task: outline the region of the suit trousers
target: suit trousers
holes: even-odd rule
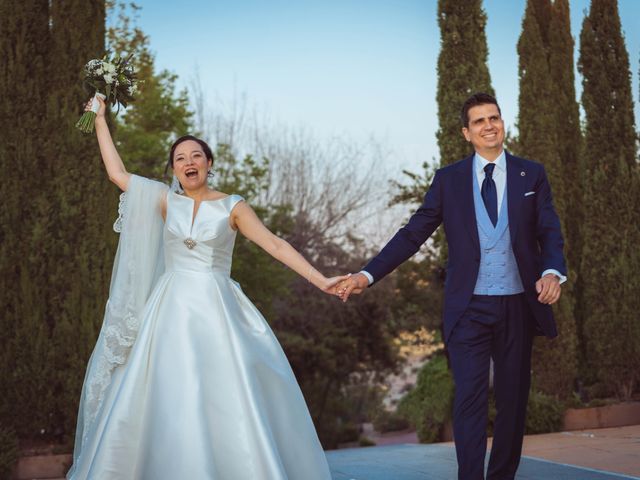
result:
[[[455,385],[454,417],[453,426],[458,466],[458,478],[462,480],[483,480],[487,440],[488,405],[490,358],[494,360],[494,391],[497,412],[495,421],[493,442],[486,479],[493,480],[513,479],[520,461],[531,375],[531,352],[535,321],[524,294],[500,296],[474,295],[464,313],[454,328],[447,344]]]

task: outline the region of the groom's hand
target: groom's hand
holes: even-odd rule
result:
[[[369,283],[368,279],[362,273],[358,273],[351,276],[337,286],[337,294],[345,303],[351,294],[357,294],[361,293],[364,289],[368,287]]]
[[[555,274],[549,273],[539,279],[536,283],[536,290],[539,295],[537,300],[542,303],[551,305],[557,302],[561,294],[560,280]]]

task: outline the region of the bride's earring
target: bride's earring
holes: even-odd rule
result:
[[[214,174],[213,169],[211,169],[207,171],[207,181],[209,185],[209,186],[213,188],[213,184]]]
[[[174,175],[172,179],[171,188],[170,186],[171,191],[172,191],[176,193],[183,193],[183,190],[176,176]]]

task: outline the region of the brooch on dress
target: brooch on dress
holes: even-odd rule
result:
[[[192,249],[197,245],[197,242],[191,238],[190,237],[184,240],[184,244],[188,247],[187,248],[191,250]]]

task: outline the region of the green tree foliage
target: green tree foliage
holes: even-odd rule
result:
[[[381,375],[395,366],[396,353],[391,341],[395,333],[390,320],[390,314],[384,302],[392,296],[389,286],[377,289],[376,295],[365,295],[343,305],[337,299],[326,296],[307,283],[305,279],[296,278],[290,286],[291,296],[284,302],[278,299],[271,323],[288,357],[305,396],[321,440],[325,447],[336,447],[341,438],[341,433],[346,425],[358,421],[363,412],[354,411],[353,404],[354,399],[350,398],[348,387],[354,384],[364,383],[376,373]],[[316,263],[319,269],[329,272],[328,268]]]
[[[579,141],[577,105],[574,98],[572,49],[567,0],[558,0],[552,5],[551,0],[528,0],[518,45],[520,79],[517,154],[542,162],[545,166],[554,194],[554,203],[564,228],[568,210],[568,200],[575,191],[565,189],[565,174],[567,169],[563,162],[568,154],[573,162],[577,161],[578,152],[575,144],[567,145],[567,141]],[[575,321],[573,315],[574,300],[570,290],[565,286],[562,297],[554,311],[560,336],[552,342],[537,337],[534,347],[533,371],[536,383],[542,391],[566,397],[572,393],[577,367]],[[570,137],[562,137],[566,132]]]
[[[410,331],[425,327],[430,330],[439,331],[442,321],[443,294],[442,287],[444,279],[444,271],[431,260],[435,254],[432,244],[428,244],[422,249],[427,253],[424,257],[409,260],[401,265],[393,276],[393,283],[394,295],[390,306],[392,311],[395,322]],[[442,337],[438,337],[438,341],[442,341]]]
[[[522,31],[518,43],[520,88],[519,92],[518,143],[519,149],[518,153],[543,163],[554,191],[554,201],[556,208],[561,214],[564,210],[563,196],[558,193],[562,191],[563,178],[558,147],[558,135],[556,129],[554,84],[549,63],[549,30],[551,11],[551,0],[528,0],[522,26]]]
[[[74,125],[82,111],[86,93],[82,88],[83,67],[89,59],[102,57],[104,51],[105,25],[105,3],[97,0],[50,1],[51,52],[48,60],[51,68],[48,80],[48,104],[47,115],[51,121],[47,137],[47,155],[52,165],[52,173],[46,188],[43,192],[52,208],[47,236],[46,278],[37,279],[37,284],[49,293],[46,305],[46,317],[52,328],[48,361],[55,366],[55,374],[51,376],[48,388],[54,393],[54,404],[52,410],[46,413],[55,425],[55,433],[70,439],[75,431],[75,416],[85,369],[104,311],[116,239],[108,219],[115,218],[117,191],[107,180],[94,138],[76,131]]]
[[[0,193],[4,198],[0,216],[1,239],[0,244],[0,310],[0,388],[4,397],[0,405],[0,423],[22,435],[35,435],[43,429],[47,433],[53,431],[51,418],[53,398],[49,379],[55,372],[48,361],[50,350],[48,344],[54,326],[47,316],[47,310],[43,301],[53,296],[53,290],[48,283],[48,259],[41,254],[50,239],[52,203],[47,196],[51,175],[55,169],[57,160],[48,140],[52,124],[48,121],[47,108],[50,96],[52,69],[50,63],[52,38],[49,26],[50,6],[48,1],[33,1],[23,2],[5,1],[0,3],[1,30],[0,39],[0,99],[0,160],[4,173]]]
[[[441,48],[438,59],[438,79],[437,94],[439,129],[437,135],[441,165],[447,165],[463,158],[472,153],[473,149],[461,134],[460,110],[465,100],[472,94],[478,92],[494,94],[487,64],[488,50],[485,33],[486,15],[483,10],[481,0],[438,0],[438,22],[441,34]]]
[[[464,158],[473,152],[473,147],[463,138],[460,112],[464,101],[475,92],[494,93],[487,64],[488,51],[485,32],[486,16],[479,0],[438,0],[438,19],[441,35],[441,48],[438,60],[438,85],[437,94],[439,129],[436,135],[440,151],[440,165],[444,166]],[[430,325],[440,324],[445,267],[448,255],[443,230],[438,228],[433,237],[421,251],[424,257],[417,260],[410,260],[398,270],[399,296],[394,309],[400,315],[408,315],[413,318],[422,317]],[[406,183],[392,181],[392,187],[397,191],[390,204],[421,204],[435,173],[435,167],[425,162],[421,174],[404,171]],[[413,294],[417,285],[421,292],[421,298]]]
[[[228,145],[219,144],[216,149],[213,169],[216,173],[213,182],[218,190],[231,194],[238,194],[244,197],[267,226],[278,235],[291,231],[287,208],[274,206],[263,206],[254,202],[259,195],[268,188],[268,159],[255,159],[252,155],[247,155],[241,160],[237,159]],[[253,243],[238,233],[233,259],[232,277],[237,280],[257,307],[267,319],[274,318],[273,304],[276,298],[284,298],[288,296],[288,287],[295,275]]]
[[[303,391],[321,440],[325,447],[336,447],[340,442],[349,440],[349,433],[357,434],[355,423],[363,413],[349,396],[351,388],[374,375],[392,369],[395,365],[396,353],[391,340],[395,331],[389,307],[391,294],[389,285],[377,289],[377,295],[365,295],[352,299],[345,306],[336,298],[325,295],[242,236],[238,235],[234,253],[232,275],[269,322],[286,353]],[[346,269],[357,270],[365,261],[366,255],[356,242],[350,245],[338,244],[325,238],[311,218],[294,218],[292,205],[262,205],[255,200],[268,188],[268,161],[248,155],[239,161],[227,145],[218,145],[214,167],[216,174],[214,181],[216,188],[224,192],[241,194],[255,210],[269,229],[287,240],[325,274],[336,274]],[[304,239],[315,239],[312,243]]]
[[[436,355],[419,372],[416,387],[407,394],[401,401],[398,407],[398,412],[409,420],[416,427],[420,443],[431,443],[443,440],[443,435],[446,424],[452,420],[452,414],[454,394],[454,385],[451,373],[448,368],[446,357],[442,355]]]
[[[0,426],[0,478],[6,479],[11,477],[16,460],[17,462],[18,452],[18,443],[17,438],[13,429],[8,429]]]
[[[1,94],[0,162],[9,174],[0,186],[5,199],[0,215],[2,234],[0,266],[1,309],[0,385],[4,396],[0,409],[0,422],[23,439],[54,438],[71,443],[73,437],[77,408],[85,367],[102,320],[117,237],[110,229],[117,203],[117,189],[108,182],[93,137],[80,134],[74,127],[88,94],[81,89],[82,66],[90,59],[103,56],[105,3],[94,1],[55,1],[0,2],[2,18],[0,81]],[[361,411],[349,398],[348,388],[369,388],[363,380],[395,364],[395,352],[390,342],[394,324],[389,319],[390,289],[380,288],[377,296],[364,296],[345,305],[317,290],[240,236],[236,251],[233,274],[271,322],[292,362],[326,446],[336,446]],[[127,18],[126,6],[113,6],[121,15],[108,34],[111,49],[135,54],[145,86],[137,103],[119,119],[115,134],[122,156],[133,172],[159,177],[171,138],[187,131],[191,125],[185,94],[175,94],[175,76],[155,70],[147,39]],[[308,239],[324,238],[313,218],[294,217],[292,205],[261,205],[255,200],[268,185],[267,161],[249,156],[237,160],[226,145],[217,146],[214,183],[219,190],[244,195],[270,229],[286,238],[326,273],[358,268],[367,256],[357,239],[348,239],[349,245]],[[371,318],[383,319],[372,325]]]
[[[82,71],[86,61],[103,56],[105,35],[105,4],[97,0],[54,1],[1,2],[2,28],[0,51],[3,57],[0,72],[2,138],[0,142],[0,161],[8,174],[1,188],[5,199],[2,211],[2,255],[0,261],[2,289],[1,386],[4,396],[0,413],[1,424],[14,428],[20,438],[51,438],[72,441],[78,400],[86,366],[103,314],[117,236],[111,231],[111,221],[116,215],[117,191],[107,180],[94,139],[77,131],[74,127],[88,95],[82,89]]]
[[[452,415],[455,387],[451,372],[448,368],[445,356],[439,353],[432,358],[421,368],[416,385],[401,401],[398,407],[397,414],[399,418],[398,422],[405,419],[416,428],[420,442],[425,443],[444,441],[443,434],[447,426],[453,419]],[[533,384],[530,391],[525,429],[527,434],[548,433],[558,431],[562,428],[562,421],[565,408],[563,403],[554,396],[548,395],[538,390],[537,386]],[[488,435],[493,435],[496,413],[494,393],[490,391],[489,400],[487,431]]]
[[[391,306],[394,318],[406,328],[410,329],[422,326],[440,331],[442,326],[442,310],[444,290],[446,256],[446,247],[441,229],[438,229],[432,238],[423,245],[418,255],[408,260],[392,273],[390,277],[395,284],[394,289],[395,293]],[[435,174],[436,168],[425,162],[423,175],[419,175],[406,170],[402,172],[409,181],[405,184],[398,181],[392,181],[391,185],[395,192],[390,202],[390,206],[400,204],[421,204]]]
[[[188,133],[193,133],[192,113],[189,109],[189,98],[186,90],[177,92],[177,76],[167,70],[156,71],[155,57],[150,48],[150,38],[135,23],[139,9],[135,3],[115,2],[110,6],[114,22],[107,30],[107,39],[108,49],[122,56],[132,55],[138,78],[142,80],[135,102],[127,109],[124,115],[116,117],[116,143],[120,154],[129,170],[147,177],[160,178],[164,177],[164,171],[170,146],[175,138]]]
[[[560,163],[559,174],[563,177],[560,192],[554,187],[556,202],[563,207],[563,230],[567,246],[566,250],[570,268],[576,272],[579,265],[581,246],[581,227],[583,215],[584,164],[582,148],[583,141],[580,126],[579,107],[576,99],[574,67],[574,44],[570,27],[570,12],[568,0],[555,0],[550,10],[551,19],[548,28],[548,58],[549,72],[553,81],[552,93],[555,104],[555,117],[554,124],[556,135],[556,146]]]
[[[561,431],[563,424],[565,405],[554,396],[550,396],[533,388],[530,391],[529,399],[527,407],[527,414],[525,428],[525,433],[529,435],[556,432]]]
[[[638,165],[636,155],[636,138],[631,91],[629,60],[621,30],[617,2],[606,0],[592,0],[590,10],[582,24],[579,69],[583,76],[582,104],[585,110],[586,124],[585,142],[586,186],[582,260],[580,271],[582,276],[581,309],[583,317],[582,340],[587,379],[593,386],[592,393],[616,394],[622,397],[629,397],[638,384],[640,377],[640,323],[637,315],[640,310],[638,264],[640,236]]]
[[[61,435],[71,429],[84,366],[86,351],[83,322],[91,321],[92,315],[103,309],[103,300],[99,299],[107,280],[106,271],[100,267],[100,254],[109,248],[108,241],[91,220],[105,208],[97,204],[106,197],[92,182],[96,157],[87,153],[90,144],[71,127],[77,119],[81,68],[87,59],[102,53],[101,8],[99,2],[85,2],[80,5],[48,1],[8,2],[0,3],[3,21],[0,48],[3,59],[0,74],[2,139],[0,149],[0,159],[7,175],[1,186],[5,200],[2,211],[2,253],[0,263],[2,290],[2,318],[1,379],[4,396],[0,413],[1,423],[13,427],[20,437]],[[81,255],[89,250],[98,255],[92,259],[97,277],[76,275],[77,284],[71,285],[69,281],[79,269],[90,270]],[[72,10],[83,23],[77,31],[70,28]],[[82,297],[84,309],[75,301]],[[71,210],[75,210],[73,221],[69,221]],[[73,377],[70,383],[61,373]]]
[[[525,424],[525,434],[538,434],[556,432],[561,431],[563,424],[564,414],[566,407],[565,402],[561,400],[555,395],[546,394],[537,389],[536,385],[532,384],[530,389]],[[489,398],[489,406],[488,425],[487,432],[489,436],[494,436],[495,420],[497,412],[495,404],[495,398],[492,394]]]
[[[462,127],[460,114],[463,103],[471,95],[477,92],[494,93],[487,64],[488,50],[485,33],[486,17],[481,5],[481,0],[438,0],[438,22],[440,30],[441,44],[437,68],[438,74],[437,97],[439,128],[436,135],[440,152],[440,165],[444,166],[464,158],[473,152],[473,148],[465,139],[461,132]],[[394,203],[410,203],[421,204],[424,196],[429,186],[434,172],[426,161],[423,165],[424,173],[421,175],[404,171],[407,180],[407,184],[394,184],[399,193],[394,199]]]

